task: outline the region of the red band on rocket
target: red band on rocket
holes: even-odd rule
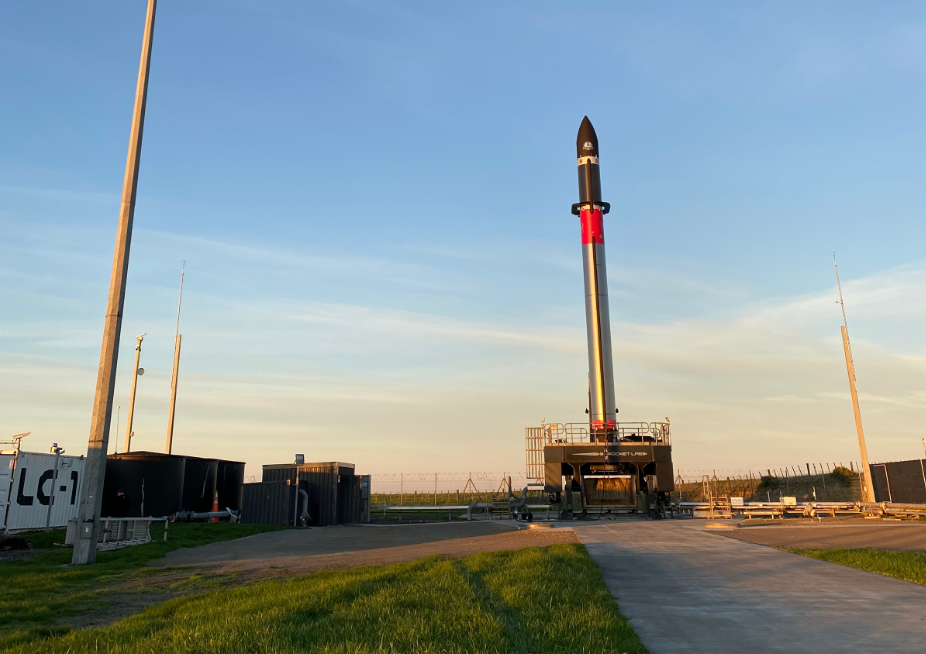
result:
[[[604,244],[603,227],[603,218],[601,210],[596,208],[593,209],[585,208],[580,211],[580,217],[582,236],[582,244],[586,245],[591,243]]]

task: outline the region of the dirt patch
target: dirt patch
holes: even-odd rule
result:
[[[750,527],[714,532],[721,536],[773,547],[782,547],[799,549],[870,548],[905,551],[926,551],[926,524],[885,523],[880,521],[861,524],[857,522],[820,524],[806,523],[800,526],[785,525]]]
[[[136,614],[151,606],[162,603],[180,595],[178,593],[151,590],[143,592],[124,592],[114,593],[107,598],[112,602],[105,607],[84,612],[56,620],[54,625],[77,629],[103,627]]]
[[[234,585],[238,581],[235,574],[229,575],[206,573],[200,570],[188,568],[166,568],[149,575],[144,573],[114,582],[99,591],[105,605],[81,613],[56,620],[54,625],[78,629],[106,626],[140,612],[147,608],[177,597]]]
[[[31,559],[38,555],[39,551],[32,549],[26,549],[24,550],[8,550],[6,551],[0,550],[0,563],[7,562],[25,560]]]
[[[199,564],[196,568],[220,574],[238,574],[241,581],[269,577],[310,573],[330,568],[343,568],[404,562],[435,555],[451,558],[461,558],[478,553],[520,549],[526,547],[541,547],[559,543],[573,543],[579,541],[572,529],[551,529],[547,530],[524,530],[484,536],[452,539],[402,546],[303,556],[287,556],[270,558],[222,561]]]

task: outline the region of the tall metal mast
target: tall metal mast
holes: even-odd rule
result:
[[[838,302],[841,306],[844,322],[841,328],[852,402],[853,406],[860,451],[862,472],[862,486],[861,493],[863,502],[875,502],[875,500],[867,450],[862,423],[856,386],[856,378],[848,333],[847,322],[835,253],[833,253],[834,265],[839,293],[839,298]]]
[[[131,441],[134,433],[133,428],[134,410],[138,377],[144,374],[144,369],[140,367],[140,356],[143,340],[147,333],[144,333],[136,337],[137,342],[133,375],[133,379],[131,388],[125,440],[125,453],[131,452]]]
[[[171,387],[171,395],[165,453],[172,454],[172,444],[178,379],[181,344],[181,340],[182,336],[179,332],[179,324],[182,305],[182,299],[183,285],[185,270],[185,260],[182,265],[177,318],[175,333],[175,347]]]

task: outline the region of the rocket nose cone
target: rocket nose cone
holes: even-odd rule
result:
[[[577,157],[590,156],[598,157],[598,140],[595,130],[587,116],[585,116],[580,126],[577,137]]]

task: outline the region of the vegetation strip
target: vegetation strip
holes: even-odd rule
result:
[[[783,548],[787,551],[817,559],[836,563],[850,567],[920,584],[926,585],[926,552],[906,551],[893,551],[870,548],[858,549],[803,549]]]
[[[167,595],[209,585],[209,581],[191,571],[180,576],[188,578],[186,582],[178,581],[177,571],[148,568],[148,560],[162,557],[171,550],[239,538],[279,528],[264,525],[176,523],[170,527],[168,541],[161,542],[163,526],[157,525],[151,529],[154,542],[99,554],[97,565],[70,567],[72,549],[52,545],[65,539],[63,530],[23,534],[38,552],[32,559],[0,563],[0,649],[28,643],[68,632],[73,619],[91,612],[113,612],[114,616],[132,610],[125,605],[129,593],[136,597],[140,593],[160,593]]]
[[[605,586],[600,573],[581,545],[572,544],[475,555],[458,561],[432,557],[408,563],[324,572],[286,580],[270,580],[234,588],[224,588],[174,599],[104,628],[82,630],[14,646],[8,651],[30,653],[89,651],[114,654],[124,652],[319,652],[332,653],[390,652],[495,653],[642,653],[646,651]]]

